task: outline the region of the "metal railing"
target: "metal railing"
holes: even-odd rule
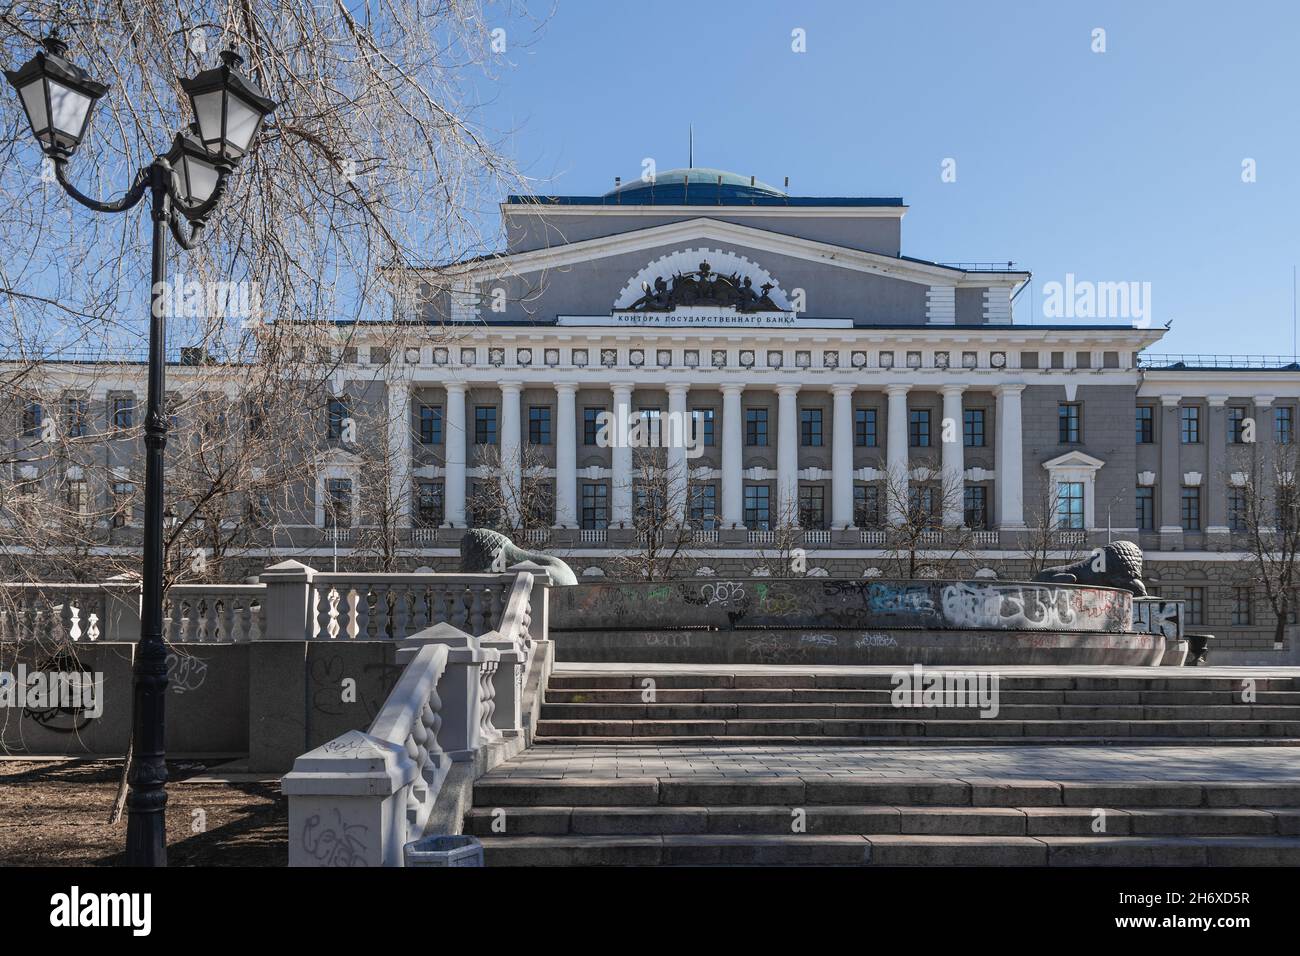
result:
[[[1141,353],[1137,360],[1137,367],[1141,369],[1236,370],[1289,370],[1300,371],[1300,364],[1295,356],[1261,355],[1250,355],[1178,353]]]

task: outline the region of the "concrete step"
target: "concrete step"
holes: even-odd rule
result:
[[[1107,691],[1085,690],[1016,690],[1000,684],[999,697],[1002,705],[1076,705],[1099,706],[1135,705],[1206,707],[1221,706],[1300,706],[1300,691],[1258,691],[1252,701],[1243,701],[1241,688],[1225,691],[1169,690],[1137,690]],[[704,703],[709,704],[771,704],[790,703],[813,704],[891,704],[892,689],[814,688],[666,688],[655,685],[655,701],[662,704]],[[546,693],[546,704],[644,704],[645,688],[552,687]]]
[[[465,818],[465,832],[479,836],[731,834],[794,835],[796,826],[813,835],[867,835],[890,834],[968,836],[1223,836],[1300,836],[1300,809],[1203,808],[1199,807],[1093,809],[1061,806],[991,807],[817,805],[805,806],[537,806],[472,808]]]
[[[653,680],[657,689],[701,690],[706,689],[828,689],[891,690],[896,684],[892,679],[893,671],[857,672],[843,668],[812,673],[734,673],[664,672],[650,667],[639,673],[636,664],[626,664],[626,670],[617,671],[552,673],[549,684],[552,689],[565,690],[621,689],[641,691],[647,679]],[[1025,675],[998,671],[1002,688],[1007,691],[1075,691],[1108,692],[1157,691],[1241,693],[1244,678],[1232,676],[1198,677],[1183,676],[1172,677],[1153,667],[1151,676],[1123,676],[1105,677]],[[1300,692],[1300,677],[1250,677],[1254,692]]]
[[[806,833],[786,835],[718,834],[510,836],[481,837],[487,866],[526,866],[795,865],[970,866],[1300,866],[1300,837],[1193,837],[1059,836],[1041,837],[889,834],[869,835],[831,835]]]
[[[827,736],[868,740],[885,737],[938,736],[949,738],[972,739],[1013,737],[1164,738],[1300,738],[1300,720],[1209,720],[1187,719],[1165,720],[1048,720],[954,719],[941,709],[933,717],[879,720],[827,719],[621,719],[540,719],[537,732],[541,737],[680,737],[742,736],[754,738]]]
[[[535,737],[535,744],[547,746],[694,746],[699,745],[722,746],[794,745],[811,746],[860,746],[868,743],[873,747],[912,746],[938,747],[949,746],[969,746],[986,743],[990,738],[935,736],[880,736],[874,737],[817,735],[813,736],[748,736],[734,734],[730,735],[616,736],[585,735],[581,736],[552,735]],[[1132,736],[1082,736],[1060,737],[1030,736],[1005,736],[996,738],[997,746],[1095,746],[1100,744],[1121,743],[1127,746],[1199,747],[1210,746],[1300,747],[1300,737],[1192,737],[1146,736],[1139,733]]]
[[[878,703],[816,703],[794,702],[768,703],[677,703],[671,702],[637,703],[545,703],[541,709],[542,720],[723,719],[823,719],[827,718],[888,719],[900,717],[923,719],[971,719],[980,717],[980,707],[895,707],[886,701]],[[1249,720],[1300,721],[1300,706],[1216,705],[1103,705],[1066,703],[1057,705],[1015,704],[1000,702],[996,720]]]

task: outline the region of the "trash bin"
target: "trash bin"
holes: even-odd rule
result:
[[[1205,663],[1208,655],[1209,641],[1213,639],[1213,634],[1193,634],[1189,633],[1185,635],[1188,645],[1188,653],[1185,666],[1197,666]]]
[[[430,835],[405,845],[405,866],[410,867],[480,867],[484,865],[482,844],[476,837],[465,835]]]

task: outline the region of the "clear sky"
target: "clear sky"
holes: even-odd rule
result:
[[[687,164],[687,126],[695,124],[695,163],[742,173],[804,195],[902,196],[911,208],[903,222],[903,254],[940,261],[1014,261],[1035,276],[1017,302],[1016,321],[1045,323],[1045,286],[1071,273],[1080,281],[1149,283],[1152,323],[1174,322],[1158,352],[1292,355],[1292,267],[1300,262],[1297,214],[1300,210],[1300,2],[1281,0],[1245,3],[1044,0],[777,2],[558,0],[553,16],[536,37],[510,26],[506,68],[487,114],[540,192],[598,193],[638,175],[647,156],[663,171]],[[793,52],[795,29],[804,30],[807,52]],[[947,159],[955,160],[956,182],[941,178]],[[1255,182],[1242,182],[1245,160],[1254,160]],[[1105,52],[1093,52],[1097,28],[1104,29]]]

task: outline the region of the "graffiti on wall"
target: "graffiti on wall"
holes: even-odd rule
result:
[[[1141,598],[1133,600],[1133,631],[1160,636],[1168,640],[1182,639],[1184,631],[1183,601],[1157,598]]]

